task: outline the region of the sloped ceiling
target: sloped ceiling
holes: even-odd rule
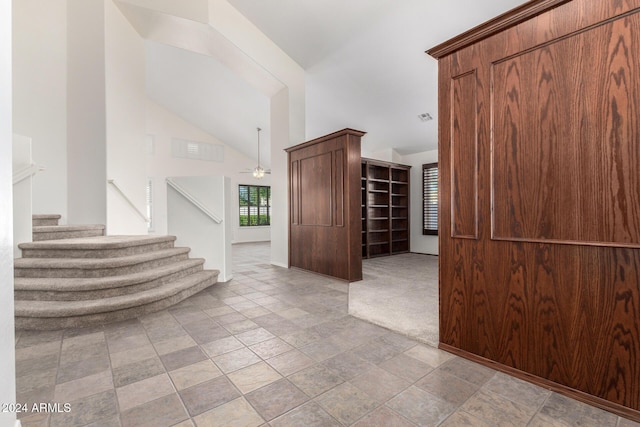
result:
[[[380,1],[360,0],[229,0],[239,10],[306,70],[307,103],[306,116],[307,135],[309,139],[346,127],[367,131],[362,149],[370,153],[391,147],[403,155],[437,148],[437,62],[423,53],[429,48],[523,3],[523,0],[467,0],[445,1],[423,0]],[[421,122],[417,116],[423,113],[430,113],[434,120],[427,122]]]
[[[256,90],[245,81],[232,73],[229,69],[214,58],[182,49],[146,40],[147,92],[150,99],[186,120],[257,161],[257,126],[266,130],[260,134],[260,161],[265,167],[270,167],[270,143],[268,131],[270,103],[268,97]]]
[[[408,154],[437,148],[437,62],[423,53],[429,48],[521,4],[523,0],[459,0],[453,1],[413,0],[229,0],[229,2],[306,70],[306,136],[310,139],[347,127],[368,132],[362,142],[365,154],[392,147],[401,154]],[[148,72],[148,94],[153,100],[248,155],[256,157],[255,127],[260,126],[266,131],[261,134],[261,160],[268,164],[268,129],[269,103],[266,97],[249,86],[214,59],[147,41]],[[422,122],[417,117],[424,112],[432,115],[433,121]]]

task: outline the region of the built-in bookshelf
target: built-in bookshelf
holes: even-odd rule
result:
[[[363,158],[361,167],[362,233],[362,257],[367,258],[409,252],[410,248],[409,241],[409,186],[410,166]]]

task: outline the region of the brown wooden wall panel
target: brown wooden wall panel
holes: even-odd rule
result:
[[[297,160],[290,163],[290,182],[291,190],[289,194],[290,198],[290,219],[292,224],[298,225],[300,222],[300,184],[299,165],[299,161]]]
[[[477,145],[477,96],[476,71],[474,70],[452,78],[451,88],[451,185],[453,190],[451,194],[452,198],[451,206],[452,236],[460,238],[477,238]]]
[[[301,225],[313,225],[332,226],[332,199],[334,195],[332,191],[332,180],[333,171],[332,152],[328,152],[300,159],[300,190],[299,195],[300,197]]]
[[[476,33],[452,40],[453,50],[444,44],[437,48],[439,62],[440,268],[440,333],[441,347],[640,422],[640,48],[640,0],[619,0],[552,2],[544,0],[528,3],[517,12],[528,19],[515,23],[509,16]],[[458,217],[456,176],[469,161],[456,147],[456,124],[466,119],[477,127],[477,240],[455,238],[453,215]],[[475,69],[477,111],[454,106],[453,91],[471,91],[457,77],[465,75]],[[535,9],[546,2],[549,8]],[[537,11],[528,15],[526,7]]]
[[[633,96],[640,91],[639,75],[640,51],[631,47],[640,45],[640,32],[631,32],[631,27],[640,28],[640,14],[634,14],[558,40],[494,64],[492,72],[494,91],[492,95],[494,124],[493,155],[494,238],[533,241],[551,240],[564,243],[640,247],[640,218],[626,207],[640,204],[640,175],[629,172],[640,169],[640,121],[633,113]],[[611,45],[609,50],[591,50],[591,46]],[[582,76],[590,76],[577,85],[573,84]]]
[[[289,262],[290,266],[312,271],[351,281],[362,280],[361,233],[361,172],[360,139],[364,133],[350,129],[346,129],[287,149],[289,160],[290,219],[289,226]]]
[[[334,225],[339,226],[344,226],[344,220],[345,216],[344,207],[344,187],[345,183],[344,178],[344,165],[346,161],[344,151],[343,149],[339,149],[334,152],[333,173],[332,180],[334,200],[333,198],[334,214]]]

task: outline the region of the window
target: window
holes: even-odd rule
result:
[[[269,226],[271,213],[271,192],[269,186],[239,185],[239,226]]]
[[[423,235],[438,235],[438,163],[432,163],[423,165]]]

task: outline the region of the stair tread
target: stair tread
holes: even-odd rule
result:
[[[35,242],[23,243],[18,245],[20,249],[69,249],[84,250],[107,249],[118,249],[177,240],[175,236],[134,235],[111,235],[109,236],[101,236],[85,237],[56,240],[48,240]]]
[[[55,225],[37,226],[33,226],[31,230],[35,233],[43,232],[67,232],[72,231],[95,230],[104,230],[106,226],[99,224],[83,224],[81,225]]]
[[[159,287],[132,294],[91,300],[73,301],[49,301],[15,300],[15,316],[30,317],[62,317],[111,312],[147,304],[167,298],[219,274],[219,270],[203,270]]]
[[[61,215],[59,214],[33,214],[32,217],[32,219],[37,219],[35,220],[42,219],[61,219]]]
[[[148,269],[141,272],[127,274],[115,276],[108,276],[96,278],[25,278],[19,277],[14,279],[14,289],[17,291],[47,291],[76,292],[91,291],[128,286],[149,281],[167,275],[200,265],[204,264],[205,260],[202,258],[191,258],[186,260],[180,261],[170,264]]]
[[[24,269],[67,269],[71,268],[82,269],[98,269],[124,267],[158,259],[184,254],[189,252],[191,248],[183,247],[171,248],[119,257],[109,258],[19,258],[14,260],[14,267]]]

